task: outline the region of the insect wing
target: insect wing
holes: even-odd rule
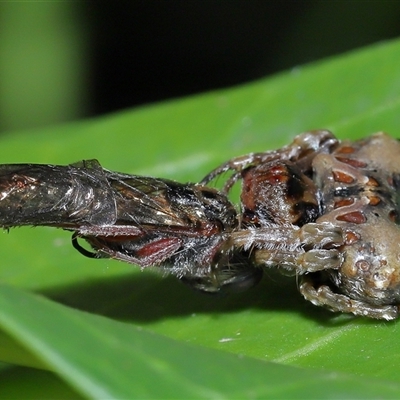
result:
[[[176,190],[181,190],[187,186],[172,181],[132,175],[125,175],[112,172],[108,172],[108,181],[114,193],[117,206],[117,224],[133,224],[141,226],[157,226],[157,230],[163,227],[183,227],[187,225],[187,218],[185,212],[174,203],[171,197]]]
[[[99,163],[95,160],[91,160],[67,166],[44,165],[38,164],[20,164],[0,165],[0,226],[7,227],[25,225],[42,225],[66,227],[73,227],[82,224],[110,224],[115,222],[116,216],[116,207],[113,193],[108,184],[107,180]]]
[[[236,212],[233,206],[226,197],[213,189],[191,184],[182,184],[172,181],[147,177],[128,175],[107,171],[108,182],[113,191],[117,206],[117,219],[114,226],[89,227],[87,231],[80,233],[94,248],[104,255],[144,266],[161,264],[168,259],[174,265],[209,262],[218,245],[223,241],[222,232],[231,230],[237,223]]]

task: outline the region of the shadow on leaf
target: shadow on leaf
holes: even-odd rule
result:
[[[158,275],[147,272],[134,274],[116,278],[99,279],[77,285],[54,288],[39,292],[47,297],[70,307],[119,320],[129,321],[139,323],[146,323],[171,317],[182,317],[200,313],[217,314],[238,312],[249,309],[264,310],[269,313],[280,312],[299,313],[310,319],[318,320],[322,324],[331,326],[344,324],[354,319],[351,315],[343,318],[337,318],[338,314],[334,314],[324,309],[316,307],[304,300],[297,290],[295,278],[289,278],[281,275],[275,271],[269,271],[259,285],[244,292],[219,295],[204,294],[191,289],[172,276],[163,278]]]

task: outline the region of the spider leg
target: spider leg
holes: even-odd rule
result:
[[[251,153],[241,156],[233,158],[222,164],[213,170],[203,178],[199,184],[206,185],[213,180],[224,173],[229,171],[233,171],[233,174],[226,181],[222,190],[223,193],[228,193],[232,186],[240,179],[242,170],[251,165],[257,165],[263,162],[266,162],[278,159],[280,158],[279,151],[272,151],[260,153]]]
[[[323,306],[335,312],[341,312],[352,313],[355,315],[364,316],[377,319],[393,320],[399,316],[399,307],[395,305],[384,305],[380,306],[376,305],[372,305],[362,301],[352,299],[345,295],[333,292],[329,286],[323,285],[316,287],[312,275],[304,275],[300,277],[299,291],[303,295],[305,299],[317,306]]]
[[[312,158],[319,153],[329,153],[331,149],[337,145],[338,141],[330,131],[326,130],[316,130],[303,133],[295,137],[292,143],[277,150],[257,153],[253,153],[233,158],[217,167],[204,177],[200,184],[206,185],[215,178],[228,171],[233,171],[233,173],[224,186],[223,191],[228,193],[233,184],[240,179],[241,171],[248,167],[270,162],[276,160],[285,160],[296,161],[303,159],[301,164],[311,165]]]
[[[323,270],[339,269],[343,262],[343,254],[339,248],[344,242],[342,230],[340,228],[328,223],[309,223],[304,225],[300,228],[293,225],[264,224],[262,228],[250,228],[234,231],[231,236],[234,247],[242,247],[245,251],[253,248],[252,257],[254,264],[263,267],[276,267],[295,272],[301,274]]]

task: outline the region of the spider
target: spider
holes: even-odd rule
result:
[[[272,268],[298,276],[300,293],[315,305],[324,306],[332,310],[388,320],[398,318],[400,299],[400,280],[399,273],[400,255],[399,204],[400,166],[397,159],[400,154],[400,142],[382,133],[357,141],[340,141],[327,130],[304,132],[295,138],[292,143],[278,150],[250,154],[232,159],[213,170],[199,183],[184,184],[169,180],[118,173],[103,169],[95,159],[65,166],[30,164],[0,164],[0,225],[5,228],[24,225],[41,225],[59,227],[73,232],[72,243],[85,256],[99,258],[108,257],[145,267],[155,266],[174,275],[196,289],[207,292],[244,290],[256,284],[261,278],[264,270]],[[234,184],[241,184],[240,205],[236,208],[228,196]],[[213,179],[230,172],[221,191],[209,186]],[[90,244],[92,251],[80,246],[81,238]]]
[[[226,182],[222,192],[227,193],[236,181],[242,180],[241,203],[241,232],[233,232],[235,246],[242,244],[245,249],[251,246],[253,250],[251,258],[256,266],[285,268],[295,272],[299,279],[299,291],[306,299],[319,306],[324,306],[333,311],[344,312],[373,318],[390,320],[399,317],[400,291],[400,229],[399,225],[400,183],[400,143],[383,132],[357,141],[338,141],[330,131],[320,130],[304,133],[296,137],[290,145],[275,151],[255,153],[232,159],[218,167],[205,177],[203,184],[228,171],[234,172]],[[282,234],[279,246],[272,246],[271,236],[283,226],[290,231],[309,235],[308,242],[301,240],[301,251],[294,245],[294,252],[286,250],[295,244],[291,234]]]

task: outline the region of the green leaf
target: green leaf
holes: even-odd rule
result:
[[[0,370],[0,399],[4,400],[19,399],[35,399],[80,400],[85,398],[74,390],[61,379],[51,372],[30,368],[11,366],[7,366]]]
[[[260,361],[243,356],[234,356],[226,353],[181,343],[143,330],[134,326],[91,315],[68,308],[38,297],[26,294],[16,289],[4,286],[0,289],[0,321],[17,340],[24,342],[30,350],[79,391],[91,398],[251,398],[293,398],[298,397],[317,398],[330,397],[333,392],[336,397],[358,397],[362,392],[364,398],[391,397],[398,393],[400,385],[383,381],[370,381],[339,374],[297,369]],[[330,395],[324,392],[329,386]]]
[[[2,249],[1,280],[9,286],[0,286],[0,325],[5,333],[0,338],[0,355],[5,361],[23,365],[48,367],[81,394],[92,397],[106,392],[113,396],[134,394],[138,397],[337,397],[399,397],[400,342],[396,337],[397,322],[374,321],[334,314],[305,302],[297,291],[295,279],[282,277],[271,271],[259,286],[247,292],[227,297],[209,297],[193,292],[172,277],[163,278],[153,271],[144,271],[115,261],[86,259],[72,249],[68,232],[44,228],[19,228],[1,236]],[[97,158],[105,168],[130,173],[155,175],[185,181],[197,181],[220,162],[246,152],[272,149],[288,143],[294,135],[309,129],[329,128],[341,138],[358,138],[382,130],[397,136],[400,123],[400,41],[381,44],[239,87],[128,111],[105,117],[37,131],[19,132],[1,137],[2,163],[32,162],[66,164],[82,159]],[[32,296],[23,291],[39,292],[54,302]]]

